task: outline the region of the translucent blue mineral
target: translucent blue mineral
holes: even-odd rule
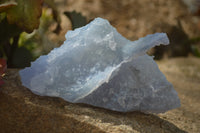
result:
[[[167,81],[165,77],[160,71],[156,63],[154,62],[153,57],[147,55],[146,51],[155,46],[161,44],[168,45],[169,41],[167,35],[164,33],[157,33],[147,36],[136,41],[129,41],[118,33],[115,28],[111,26],[107,20],[101,18],[97,18],[85,26],[72,31],[68,31],[66,35],[66,40],[63,45],[58,48],[53,49],[48,55],[41,56],[35,61],[31,63],[31,67],[25,68],[19,72],[21,77],[22,84],[36,94],[46,96],[60,97],[70,102],[77,103],[84,103],[112,110],[124,112],[139,111],[157,113],[163,112],[180,106],[180,101],[175,90],[173,88],[172,84]]]

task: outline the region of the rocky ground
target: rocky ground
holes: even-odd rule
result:
[[[168,112],[164,114],[160,114],[159,117],[164,119],[176,124],[178,127],[187,131],[190,133],[196,133],[200,132],[200,102],[199,104],[200,96],[200,59],[198,58],[194,58],[191,57],[187,58],[176,58],[168,60],[165,60],[158,62],[159,66],[161,70],[165,74],[167,78],[174,86],[174,87],[177,91],[181,100],[181,108],[176,109]]]
[[[173,84],[175,89],[176,89],[181,100],[181,107],[167,112],[163,114],[145,114],[141,112],[120,113],[90,106],[81,104],[71,104],[59,98],[48,97],[35,95],[29,90],[21,85],[20,79],[18,74],[18,70],[8,70],[5,77],[5,83],[0,90],[0,132],[5,133],[15,132],[24,133],[22,132],[37,133],[45,132],[54,133],[73,133],[87,133],[89,132],[96,133],[102,132],[125,133],[183,133],[187,132],[192,133],[200,133],[200,102],[199,104],[200,96],[200,59],[192,57],[188,58],[176,58],[168,60],[163,60],[158,62],[160,69],[166,76],[169,81]]]

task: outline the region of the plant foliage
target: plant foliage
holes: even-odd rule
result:
[[[39,27],[41,14],[42,14],[42,8],[44,4],[44,0],[1,0],[0,3],[0,30],[0,57],[3,57],[7,59],[8,67],[25,67],[29,65],[32,58],[31,52],[28,50],[26,46],[19,46],[18,41],[21,33],[23,32],[30,33],[32,32]],[[56,20],[59,20],[58,23],[57,33],[59,32],[60,28],[60,20],[59,17],[56,17]],[[58,13],[55,7],[54,7],[53,11],[56,10],[54,14],[58,16]],[[53,0],[45,0],[46,2],[51,1],[52,6]]]
[[[2,57],[7,59],[8,67],[21,68],[29,66],[31,61],[36,57],[39,55],[37,54],[33,54],[32,51],[36,46],[37,42],[30,41],[32,39],[29,39],[23,38],[29,36],[27,33],[31,33],[31,37],[35,37],[39,36],[44,37],[40,40],[45,40],[46,37],[40,34],[44,34],[45,32],[48,28],[44,26],[50,26],[48,24],[44,25],[44,21],[40,21],[46,17],[41,17],[44,10],[43,9],[47,8],[51,8],[52,10],[52,18],[57,22],[57,26],[54,31],[54,33],[58,34],[60,32],[61,28],[60,24],[61,22],[60,16],[59,14],[55,3],[54,0],[1,0],[0,3],[0,55],[1,59]],[[76,13],[75,11],[71,12],[65,12],[66,16],[71,20],[73,29],[77,28],[86,24],[86,18],[81,15],[80,13]],[[34,30],[37,29],[42,26],[43,26],[42,31],[41,29],[39,35],[35,34]],[[39,23],[42,22],[42,25]]]

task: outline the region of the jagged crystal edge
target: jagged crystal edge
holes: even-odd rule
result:
[[[121,108],[113,108],[119,103],[115,102],[116,105],[108,106],[103,103],[100,105],[93,103],[89,103],[92,101],[84,101],[98,90],[105,90],[101,86],[112,81],[113,78],[119,77],[117,71],[123,71],[121,66],[136,60],[141,57],[146,57],[146,51],[152,47],[162,44],[168,45],[169,41],[167,35],[164,33],[156,33],[139,39],[139,40],[131,42],[123,37],[112,27],[108,21],[101,18],[97,18],[89,24],[74,31],[67,32],[66,36],[66,40],[61,47],[53,49],[48,55],[39,57],[36,61],[31,63],[31,67],[25,68],[19,72],[21,77],[22,84],[28,88],[33,92],[37,94],[42,95],[61,97],[66,100],[72,102],[81,102],[118,111],[122,111],[124,112],[134,110],[158,112],[162,112],[180,106],[180,102],[178,98],[177,94],[172,85],[168,87],[173,95],[171,99],[175,102],[172,107],[172,102],[168,100],[170,103],[168,107],[156,108],[157,107],[146,109],[139,106],[134,108],[124,107],[119,104]],[[155,73],[160,73],[162,78],[163,77],[161,72],[154,65]],[[164,77],[162,82],[168,86],[169,82]],[[143,61],[148,62],[148,59]],[[138,63],[142,65],[142,62]],[[142,82],[148,82],[147,80]],[[161,98],[162,101],[165,98]],[[103,97],[98,97],[97,99]],[[120,82],[113,80],[116,82]]]

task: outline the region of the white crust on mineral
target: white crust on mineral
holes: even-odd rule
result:
[[[167,81],[165,77],[160,71],[157,65],[152,58],[146,54],[147,50],[157,45],[163,44],[168,46],[169,42],[167,35],[164,33],[158,33],[150,35],[133,42],[128,40],[123,37],[112,27],[108,21],[101,18],[97,18],[93,21],[84,27],[79,28],[74,31],[69,31],[66,35],[66,40],[62,46],[53,50],[47,55],[39,57],[36,61],[31,63],[31,67],[25,68],[19,72],[21,77],[22,84],[33,92],[40,95],[60,97],[70,102],[77,103],[84,103],[112,110],[125,112],[134,111],[139,111],[157,113],[163,112],[180,106],[180,101],[175,90],[174,90],[172,85]]]

